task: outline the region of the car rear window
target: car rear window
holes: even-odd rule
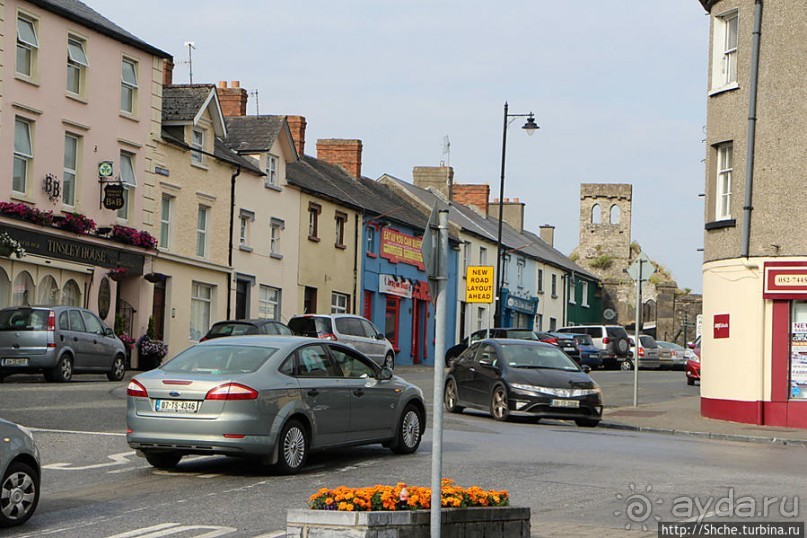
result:
[[[210,336],[231,336],[251,334],[257,334],[257,329],[254,325],[243,323],[227,323],[223,324],[215,324],[210,330]]]
[[[657,343],[656,342],[652,337],[644,335],[640,335],[640,340],[642,344],[645,348],[654,348],[658,347]]]
[[[303,316],[301,317],[293,318],[289,321],[288,325],[294,334],[301,336],[316,337],[322,334],[328,333],[332,333],[331,322],[330,318],[325,317]]]
[[[534,340],[538,340],[537,335],[533,331],[524,329],[526,330],[510,330],[506,331],[506,337],[511,339]]]
[[[270,347],[223,345],[201,345],[191,347],[182,352],[161,366],[161,370],[171,373],[179,373],[217,375],[230,375],[252,373],[259,369],[279,349]]]
[[[585,334],[586,335],[578,335],[574,337],[577,344],[580,345],[593,345],[593,341],[589,335]]]
[[[609,337],[615,338],[628,337],[626,330],[622,327],[607,327],[606,330]]]
[[[48,310],[20,309],[6,310],[0,311],[0,330],[9,331],[39,331],[47,329]]]

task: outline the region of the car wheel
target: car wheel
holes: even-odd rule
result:
[[[695,385],[695,380],[693,378],[689,378],[688,376],[687,380],[687,384],[690,385]]]
[[[509,418],[509,409],[508,396],[505,387],[501,385],[497,385],[492,392],[491,399],[490,412],[494,419],[498,421],[507,421]]]
[[[121,355],[117,355],[114,360],[112,366],[111,371],[107,373],[107,377],[109,381],[121,381],[125,374],[125,358]]]
[[[13,462],[8,468],[0,484],[0,528],[10,527],[23,524],[32,516],[37,506],[39,498],[39,485],[40,479],[38,473],[29,465],[19,462]]]
[[[628,371],[633,369],[633,365],[632,361],[628,360],[624,360],[620,365],[620,369],[624,371]]]
[[[144,454],[146,459],[149,464],[158,469],[172,469],[179,463],[183,456],[181,454],[170,452],[145,452]]]
[[[464,407],[457,405],[458,401],[458,390],[456,382],[454,379],[449,379],[446,384],[444,394],[444,403],[446,411],[453,413],[460,413],[463,411]]]
[[[73,364],[72,357],[68,354],[64,354],[59,360],[56,365],[48,374],[47,380],[57,382],[67,382],[71,380],[73,373]]]
[[[595,419],[575,419],[576,425],[580,427],[585,427],[592,428],[597,427],[601,420]]]
[[[412,404],[408,404],[404,409],[396,433],[396,438],[390,445],[390,449],[397,454],[410,454],[415,452],[419,446],[422,438],[421,416],[417,408]]]
[[[394,369],[394,365],[395,361],[393,352],[388,352],[385,357],[383,366],[392,369]]]
[[[309,443],[307,431],[303,425],[297,420],[290,420],[284,426],[279,437],[280,447],[279,459],[277,465],[278,470],[283,474],[294,474],[300,471],[305,463],[308,453]]]

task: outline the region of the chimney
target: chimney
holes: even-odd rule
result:
[[[504,198],[502,205],[502,220],[519,232],[523,231],[524,214],[525,208],[525,203],[521,203],[518,198],[514,198],[512,201],[508,198]],[[499,199],[495,198],[493,203],[488,206],[488,215],[496,219],[499,219]]]
[[[317,139],[317,158],[330,164],[342,167],[348,174],[357,179],[361,177],[362,141],[355,139]]]
[[[301,116],[291,115],[286,117],[286,121],[289,126],[296,150],[300,157],[304,156],[305,140],[305,134],[307,123],[305,117]]]
[[[452,199],[453,171],[453,167],[441,166],[434,167],[413,167],[413,180],[415,186],[425,189],[431,188],[439,192],[449,199]]]
[[[551,247],[554,247],[554,233],[555,227],[548,224],[546,224],[539,227],[540,232],[539,234],[541,239],[545,242]]]
[[[223,116],[245,116],[247,111],[247,106],[248,94],[246,89],[240,87],[240,81],[232,81],[229,86],[226,81],[218,81],[217,94],[222,110]]]
[[[451,200],[469,207],[478,213],[484,216],[488,214],[488,203],[490,192],[490,187],[486,184],[454,184],[452,190],[452,196]]]
[[[173,70],[175,65],[172,59],[163,59],[163,86],[169,86],[173,84]]]

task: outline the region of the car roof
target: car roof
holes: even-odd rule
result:
[[[238,320],[224,320],[216,322],[212,325],[227,324],[236,324],[238,323],[243,324],[264,325],[262,324],[275,323],[282,324],[282,322],[276,320],[262,319],[240,319]]]
[[[329,343],[321,339],[297,336],[259,335],[240,335],[223,338],[215,338],[196,344],[196,346],[248,346],[263,345],[283,349],[290,348],[307,343]]]
[[[476,343],[494,343],[497,345],[513,344],[526,345],[537,345],[550,348],[557,349],[557,347],[551,344],[535,340],[516,339],[510,338],[487,338],[479,341]]]

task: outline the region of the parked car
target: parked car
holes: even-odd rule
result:
[[[701,336],[697,336],[695,340],[688,345],[688,346],[697,357],[700,358],[701,354]]]
[[[173,468],[187,454],[215,454],[260,458],[263,463],[274,464],[282,473],[296,473],[303,467],[309,452],[335,447],[380,443],[397,453],[408,454],[417,450],[427,422],[422,390],[394,375],[388,367],[381,367],[354,348],[338,342],[298,337],[264,336],[244,336],[209,340],[186,349],[156,369],[134,376],[127,388],[127,443],[156,468]]]
[[[487,339],[474,343],[458,357],[448,372],[444,392],[444,407],[449,412],[458,413],[467,407],[488,411],[496,420],[504,421],[513,416],[574,420],[578,426],[596,427],[601,419],[603,404],[601,390],[585,371],[557,347],[543,342],[511,339]]]
[[[639,342],[638,349],[635,343],[634,336],[629,336],[631,351],[633,358],[631,362],[638,365],[639,369],[657,369],[660,367],[659,354],[659,347],[654,338],[648,335],[639,335]],[[629,364],[627,360],[622,366]],[[626,367],[625,369],[631,369]]]
[[[245,319],[243,320],[231,320],[221,321],[214,323],[207,333],[200,341],[221,337],[247,335],[259,334],[270,335],[294,335],[290,328],[281,322],[272,320],[262,319]]]
[[[686,361],[685,372],[686,377],[688,385],[694,385],[697,380],[699,384],[701,379],[700,372],[701,362],[699,356],[694,354],[691,358]]]
[[[446,351],[445,362],[446,366],[450,367],[453,360],[457,358],[461,353],[467,349],[469,345],[486,338],[506,338],[541,341],[542,335],[545,340],[551,338],[548,333],[537,333],[529,329],[523,328],[489,328],[477,330],[457,344]]]
[[[661,341],[657,341],[659,348],[659,361],[661,367],[676,369],[685,369],[686,361],[694,354],[692,351],[672,342]]]
[[[600,356],[600,352],[593,343],[592,339],[588,334],[558,333],[563,334],[572,338],[577,352],[577,356],[572,356],[579,364],[588,366],[591,368],[598,368],[602,366],[602,360]]]
[[[289,321],[288,326],[295,335],[343,342],[354,347],[380,365],[394,369],[395,361],[395,352],[391,343],[385,336],[372,322],[361,316],[348,314],[331,314],[327,315],[311,314],[293,316]]]
[[[540,341],[557,346],[579,364],[579,351],[575,341],[573,335],[565,333],[555,333],[551,332],[545,333],[538,332],[539,340]]]
[[[43,372],[47,381],[68,382],[75,372],[95,372],[106,373],[109,380],[118,381],[124,378],[126,350],[124,345],[96,314],[86,309],[70,306],[19,306],[0,309],[0,378],[16,373],[30,373]]]
[[[587,334],[591,337],[593,344],[599,349],[601,359],[605,368],[620,368],[630,356],[630,351],[627,331],[622,326],[614,325],[577,325],[579,326],[564,327],[557,330],[556,332],[568,333]]]
[[[39,453],[32,435],[26,428],[0,418],[0,469],[0,529],[24,524],[34,513],[38,504],[40,493],[40,481],[41,473]]]

